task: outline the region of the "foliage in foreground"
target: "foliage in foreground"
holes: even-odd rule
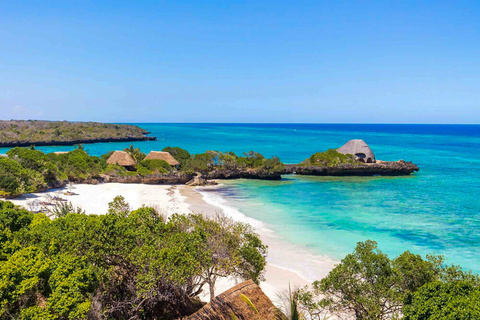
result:
[[[261,280],[265,262],[266,248],[248,226],[222,217],[207,219],[199,215],[173,216],[167,221],[152,208],[144,207],[132,212],[122,197],[117,197],[110,205],[109,214],[97,216],[78,213],[69,213],[52,220],[41,214],[33,214],[8,202],[0,201],[0,319],[172,319],[194,313],[201,305],[197,299],[202,286],[213,285],[218,277],[235,275],[247,279]]]
[[[357,244],[355,251],[344,258],[324,279],[314,282],[311,290],[304,288],[299,291],[298,298],[304,319],[322,319],[322,312],[327,311],[332,314],[350,314],[356,319],[373,319],[377,320],[402,318],[411,320],[430,319],[479,319],[480,311],[479,304],[480,293],[478,276],[467,272],[463,272],[458,266],[443,266],[443,258],[439,256],[429,256],[425,259],[407,251],[392,260],[378,249],[376,242],[368,240]]]

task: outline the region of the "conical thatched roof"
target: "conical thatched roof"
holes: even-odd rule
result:
[[[162,160],[166,161],[169,165],[174,166],[179,165],[179,162],[168,152],[155,151],[151,151],[145,158],[145,160],[152,159]]]
[[[127,152],[123,151],[116,151],[107,159],[107,164],[117,165],[124,166],[134,166],[137,164],[136,163],[133,159]]]
[[[374,154],[368,145],[365,141],[358,139],[354,139],[356,140],[351,140],[341,147],[337,149],[338,152],[344,154],[351,154],[356,156],[357,160],[361,159],[365,162],[375,162],[375,158]]]
[[[277,310],[271,301],[263,292],[260,287],[251,280],[249,280],[234,287],[219,295],[197,312],[194,314],[186,318],[186,320],[232,320],[232,313],[240,320],[245,320],[276,319]],[[259,313],[258,315],[253,308],[241,297],[242,294],[250,300]]]

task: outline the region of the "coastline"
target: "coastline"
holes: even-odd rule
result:
[[[278,300],[277,296],[279,292],[292,288],[303,287],[310,284],[314,281],[325,277],[334,266],[336,261],[327,256],[322,256],[311,253],[305,248],[290,243],[278,236],[261,221],[250,218],[246,216],[238,210],[229,206],[228,202],[222,203],[216,202],[217,199],[212,199],[202,192],[202,188],[194,187],[181,187],[180,192],[185,198],[192,212],[204,214],[208,216],[218,213],[222,213],[230,217],[235,220],[245,222],[250,224],[260,236],[262,240],[268,247],[267,265],[265,276],[266,280],[260,284],[261,288],[272,301]],[[217,289],[219,294],[234,285],[236,283],[230,281],[230,286],[223,285]],[[217,188],[218,186],[206,187],[209,188]],[[284,258],[288,257],[288,261]]]
[[[109,138],[87,139],[71,140],[65,141],[61,140],[41,141],[26,141],[4,142],[0,142],[0,148],[28,147],[32,146],[71,146],[79,144],[107,143],[110,142],[126,142],[149,141],[155,141],[158,139],[156,137],[148,136],[141,137],[122,137],[118,138],[114,137]]]
[[[8,201],[33,211],[35,200],[40,201],[52,196],[59,196],[66,199],[76,207],[82,208],[88,214],[105,214],[108,209],[108,204],[116,195],[122,195],[134,210],[144,205],[156,207],[162,215],[169,216],[174,213],[185,214],[192,212],[209,216],[221,212],[235,220],[246,222],[252,225],[263,241],[269,247],[268,252],[265,279],[261,284],[262,289],[272,301],[278,302],[278,293],[282,291],[311,284],[312,281],[322,279],[333,267],[334,261],[327,257],[313,255],[305,249],[286,242],[269,229],[260,221],[247,217],[237,210],[228,207],[228,204],[216,203],[206,197],[199,188],[180,185],[157,185],[135,184],[105,183],[97,185],[77,184],[72,186],[39,193],[28,194]],[[216,287],[217,295],[240,283],[241,279],[218,279]],[[199,297],[204,301],[209,301],[208,288]],[[63,193],[68,190],[73,191],[76,195],[66,197]],[[289,264],[285,263],[285,257],[289,257]]]

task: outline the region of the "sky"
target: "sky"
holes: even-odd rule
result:
[[[0,5],[0,119],[30,119],[123,122],[227,122],[370,123],[480,123],[480,1],[319,1],[224,1],[53,1],[1,0]]]

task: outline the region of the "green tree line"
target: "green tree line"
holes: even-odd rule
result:
[[[101,174],[126,176],[131,175],[146,176],[156,174],[169,174],[176,172],[190,174],[197,172],[205,173],[216,170],[263,170],[267,172],[277,172],[283,170],[284,166],[277,157],[267,158],[260,154],[252,151],[242,156],[238,156],[231,152],[226,153],[210,151],[200,154],[191,154],[187,151],[178,147],[168,147],[163,150],[169,152],[181,163],[179,168],[173,168],[164,161],[157,159],[145,159],[145,154],[138,148],[131,146],[125,149],[138,164],[130,171],[124,167],[106,163],[113,151],[99,157],[91,156],[80,146],[76,149],[66,153],[50,153],[46,154],[33,148],[26,148],[18,147],[10,149],[7,153],[7,157],[0,157],[0,196],[7,197],[14,197],[22,194],[45,190],[63,185],[68,182],[81,182],[91,179],[98,179]]]
[[[43,214],[35,214],[15,206],[10,202],[0,201],[0,319],[164,319],[175,319],[193,313],[203,305],[198,297],[202,289],[209,286],[211,296],[215,295],[214,286],[217,278],[234,276],[259,282],[263,277],[267,249],[249,226],[220,216],[208,219],[200,215],[174,215],[167,219],[158,214],[153,208],[145,207],[132,211],[122,197],[116,197],[109,205],[109,212],[104,215],[88,215],[74,211],[51,220]]]

